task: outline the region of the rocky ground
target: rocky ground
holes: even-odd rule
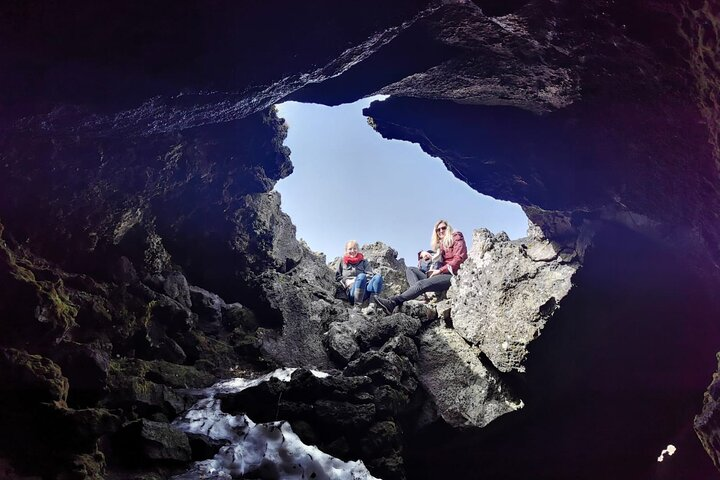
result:
[[[412,0],[352,2],[218,1],[215,8],[164,1],[108,7],[86,0],[69,7],[53,2],[5,2],[0,9],[0,422],[0,475],[78,478],[165,476],[218,446],[186,442],[167,423],[191,402],[180,391],[235,375],[257,375],[284,364],[334,371],[337,385],[313,385],[334,399],[307,398],[330,411],[355,408],[365,423],[348,427],[356,436],[344,439],[316,426],[301,428],[314,413],[297,409],[298,429],[334,451],[364,458],[373,469],[400,476],[400,457],[411,476],[447,476],[446,464],[485,478],[523,478],[546,471],[549,478],[644,478],[657,473],[660,438],[677,437],[681,449],[661,466],[705,478],[718,457],[715,383],[703,403],[701,393],[711,381],[718,344],[716,289],[720,273],[718,9],[713,0],[512,0]],[[412,302],[388,324],[351,313],[337,296],[326,261],[299,242],[271,187],[293,170],[283,141],[287,127],[271,106],[285,98],[334,105],[377,93],[393,96],[366,109],[370,124],[385,137],[416,142],[476,191],[520,204],[538,229],[521,243],[480,231],[470,258],[447,299],[431,306]],[[388,274],[388,293],[403,286],[391,252],[375,244],[377,268]],[[310,379],[298,372],[298,379],[282,386],[293,399]],[[388,441],[360,446],[366,426]],[[703,408],[694,425],[710,457],[698,446],[690,414]]]
[[[523,318],[539,327],[551,314],[545,304],[557,306],[568,289],[553,290],[545,276],[569,264],[563,280],[567,286],[578,261],[557,254],[533,258],[532,253],[549,244],[544,240],[513,241],[478,230],[483,246],[472,251],[466,267],[450,291],[449,300],[407,303],[400,312],[387,317],[371,306],[362,313],[349,309],[349,303],[337,298],[332,268],[297,241],[299,262],[287,271],[273,273],[261,280],[267,303],[283,317],[281,325],[268,324],[241,303],[227,304],[220,296],[189,284],[180,270],[152,273],[121,256],[108,270],[104,283],[82,275],[73,275],[7,241],[3,241],[3,292],[16,300],[16,310],[4,313],[23,322],[3,324],[2,372],[4,392],[1,413],[6,430],[2,448],[20,471],[67,478],[139,478],[151,473],[162,475],[182,471],[190,461],[212,457],[221,445],[182,434],[169,425],[195,400],[185,392],[236,376],[256,376],[277,365],[321,369],[333,374],[321,380],[301,369],[288,382],[270,381],[237,393],[220,396],[223,412],[244,412],[256,422],[286,419],[303,441],[343,460],[362,459],[374,475],[383,478],[404,478],[403,449],[408,434],[439,420],[457,427],[482,427],[503,414],[522,408],[522,400],[506,386],[489,359],[490,350],[460,326],[470,323],[462,308],[486,309],[476,315],[476,323],[514,322],[503,316],[503,308],[484,297],[465,295],[461,309],[455,298],[467,288],[510,301],[531,291],[514,285],[521,279],[536,284],[537,308],[527,307]],[[380,243],[364,246],[363,253],[386,278],[389,292],[405,289],[404,264],[396,260],[397,252]],[[471,267],[480,262],[506,272],[506,281],[489,286],[469,283],[485,282]],[[262,215],[284,218],[277,202],[262,203]],[[26,456],[22,445],[41,437],[45,446]],[[287,222],[272,222],[276,238],[284,238],[278,230],[292,226]],[[270,258],[289,258],[286,248],[267,252]],[[486,333],[485,342],[503,343],[502,334]],[[509,269],[521,257],[527,266]],[[30,339],[37,345],[31,352],[26,351]],[[527,268],[536,274],[528,280]],[[72,442],[63,440],[72,431]]]

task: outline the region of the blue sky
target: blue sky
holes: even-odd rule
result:
[[[518,205],[479,194],[451,174],[440,160],[424,153],[418,145],[408,142],[384,139],[368,125],[362,111],[374,98],[334,107],[288,102],[278,105],[279,115],[287,121],[289,130],[285,145],[290,148],[294,172],[288,177],[278,182],[275,188],[282,195],[282,210],[290,216],[297,228],[297,237],[305,240],[314,251],[326,253],[328,261],[341,255],[346,241],[354,238],[361,244],[381,241],[396,249],[409,265],[415,265],[416,251],[429,248],[430,236],[435,222],[442,217],[463,234],[470,245],[473,229],[484,227],[494,232],[505,231],[513,239],[525,236],[527,228],[527,217]]]

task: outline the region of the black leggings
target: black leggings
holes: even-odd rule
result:
[[[421,280],[427,279],[426,273],[421,270],[417,267],[406,267],[406,277],[409,285],[412,286]]]
[[[452,274],[447,274],[439,274],[432,277],[417,281],[417,282],[395,298],[400,301],[403,302],[413,299],[426,292],[437,292],[447,290],[451,285]]]

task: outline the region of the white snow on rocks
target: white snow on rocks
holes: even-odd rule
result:
[[[185,432],[204,435],[214,440],[227,441],[228,445],[221,448],[214,458],[198,462],[186,473],[173,477],[174,480],[207,479],[229,479],[251,474],[269,479],[288,480],[312,479],[319,480],[375,480],[361,461],[345,462],[324,453],[314,446],[305,445],[292,431],[289,424],[285,421],[256,424],[244,414],[235,416],[222,412],[216,394],[238,392],[266,381],[273,377],[287,382],[296,369],[284,368],[255,379],[245,379],[239,378],[223,381],[203,390],[207,397],[199,401],[180,418],[173,422],[175,427]],[[314,375],[322,377],[328,374],[312,371]]]

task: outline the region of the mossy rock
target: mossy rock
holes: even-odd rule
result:
[[[24,351],[11,348],[0,349],[0,391],[6,400],[20,403],[27,402],[33,402],[56,403],[65,406],[69,388],[68,380],[62,374],[60,367],[49,359],[38,355],[32,355]]]
[[[165,385],[174,388],[201,388],[211,385],[217,379],[212,375],[198,369],[192,366],[180,365],[161,360],[121,359],[111,360],[111,370],[113,375],[122,375],[142,378],[158,384]]]
[[[44,265],[36,266],[30,258],[25,258],[9,249],[6,243],[0,239],[0,289],[10,301],[0,305],[0,317],[4,318],[0,326],[0,337],[6,346],[19,346],[31,341],[35,344],[45,342],[51,344],[66,335],[67,331],[76,326],[75,318],[78,312],[77,306],[72,303],[59,275]],[[42,279],[36,277],[36,272],[42,273]]]

